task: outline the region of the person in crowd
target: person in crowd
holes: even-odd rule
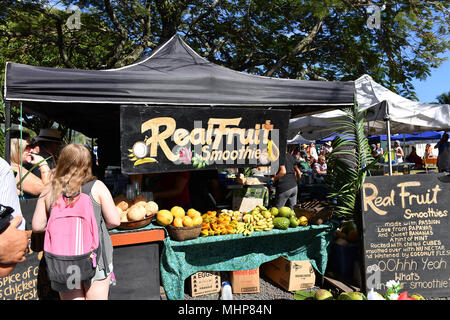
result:
[[[297,161],[297,166],[300,170],[302,172],[307,172],[311,169],[308,162],[307,158],[307,154],[306,151],[302,150],[303,151],[300,151],[298,160]]]
[[[378,152],[376,144],[372,144],[371,147],[371,154],[373,158],[377,158],[380,154]]]
[[[438,154],[437,163],[438,168],[439,172],[450,171],[450,148],[449,135],[446,131],[443,135],[440,141],[436,144],[434,148],[437,148],[439,152]]]
[[[325,152],[324,156],[327,153],[331,153],[333,149],[332,146],[332,142],[330,141],[326,141],[324,147]]]
[[[50,173],[51,172],[47,161],[40,156],[31,152],[31,148],[26,140],[25,140],[15,138],[11,140],[11,148],[10,157],[12,170],[16,173],[15,180],[17,185],[17,193],[22,196],[23,191],[23,198],[31,198],[39,196],[45,185],[49,181]],[[37,176],[23,166],[27,164],[32,166],[37,165],[36,169],[41,173]]]
[[[383,155],[384,153],[384,151],[382,147],[381,148],[381,143],[377,143],[376,146],[377,153],[380,155]]]
[[[311,141],[309,148],[309,152],[310,158],[311,156],[314,160],[315,163],[318,159],[318,155],[316,147],[314,143],[312,142]]]
[[[82,186],[94,180],[90,194],[94,211],[96,216],[103,215],[105,223],[102,228],[103,232],[98,236],[102,237],[104,245],[101,249],[106,251],[106,260],[105,262],[102,254],[97,257],[97,263],[96,272],[93,278],[87,281],[81,282],[81,288],[67,290],[67,285],[51,281],[52,289],[58,291],[62,300],[103,300],[108,299],[109,289],[113,267],[113,249],[110,237],[107,229],[115,228],[120,225],[120,215],[115,206],[111,193],[102,181],[96,179],[92,174],[92,168],[90,151],[84,146],[80,144],[69,144],[62,149],[55,169],[51,179],[51,183],[46,186],[37,203],[32,221],[32,230],[37,233],[45,232],[50,211],[50,206],[54,204],[54,199],[58,199],[60,195],[64,193],[70,195],[75,194],[81,190]]]
[[[426,143],[424,157],[426,159],[432,158],[436,158],[435,157],[433,154],[433,150],[431,146],[432,145],[428,143],[427,145]]]
[[[415,163],[416,168],[421,168],[422,166],[422,159],[421,157],[417,155],[416,151],[416,147],[414,146],[412,146],[412,149],[410,153],[406,158],[406,161],[413,163]]]
[[[307,154],[305,150],[301,150],[299,153],[299,158],[295,160],[297,161],[295,163],[296,165],[299,169],[302,174],[301,177],[300,181],[300,185],[309,182],[309,180],[304,180],[311,175],[312,175],[312,171],[309,165],[309,163],[307,159]]]
[[[189,170],[184,172],[173,172],[165,173],[160,176],[160,180],[161,190],[157,191],[153,193],[154,200],[158,203],[161,208],[170,210],[174,206],[178,206],[182,207],[187,211],[191,206],[190,194],[189,189],[190,174]]]
[[[302,172],[298,168],[292,155],[286,150],[285,156],[285,160],[284,165],[280,165],[279,169],[277,173],[271,180],[276,188],[275,205],[278,208],[285,206],[287,206],[293,209],[297,202],[298,184],[301,180]]]
[[[25,220],[22,215],[14,176],[13,172],[9,164],[2,158],[0,158],[0,204],[10,207],[14,210],[9,224],[2,230],[0,230],[0,278],[5,277],[10,274],[18,263],[24,262],[28,247],[28,237],[25,228]]]
[[[301,158],[300,153],[301,151],[299,146],[296,146],[292,151],[292,153],[291,153],[294,158],[294,159],[297,163],[300,159]]]
[[[395,141],[394,143],[394,147],[396,158],[398,163],[402,163],[403,162],[404,152],[400,145],[400,143],[399,141]]]
[[[61,134],[57,129],[41,129],[38,136],[34,137],[31,141],[29,145],[32,153],[36,154],[47,160],[46,161],[50,169],[54,169],[56,166],[56,162],[61,149],[63,145]],[[37,169],[33,169],[32,173],[38,177],[40,177],[40,171]],[[26,169],[30,170],[32,166],[31,164],[26,164],[25,167]]]
[[[325,155],[326,155],[327,151],[326,150],[325,145],[321,145],[318,150],[318,156]]]
[[[327,167],[326,160],[325,156],[320,156],[319,155],[318,160],[314,165],[313,170],[316,182],[321,183],[323,183],[325,179],[325,177],[327,173]]]

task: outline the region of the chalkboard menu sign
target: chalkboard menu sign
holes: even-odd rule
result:
[[[363,185],[361,202],[362,208],[364,268],[366,289],[374,288],[378,293],[384,293],[386,281],[395,280],[400,282],[403,290],[409,294],[418,293],[427,298],[450,297],[450,222],[449,214],[450,206],[450,176],[443,174],[415,174],[415,175],[367,177]]]
[[[27,254],[25,262],[17,264],[13,271],[7,276],[3,278],[0,278],[0,300],[39,300],[37,287],[39,271],[39,253],[35,252],[32,252]]]
[[[123,173],[132,174],[201,170],[236,167],[274,166],[276,170],[283,163],[287,138],[287,131],[290,115],[290,110],[277,110],[238,108],[182,107],[162,106],[121,106],[120,118],[121,134],[121,168]]]

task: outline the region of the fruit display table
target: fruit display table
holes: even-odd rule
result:
[[[293,228],[282,230],[274,229],[270,231],[255,232],[248,236],[237,234],[203,237],[185,241],[173,241],[167,236],[164,240],[160,262],[161,279],[168,299],[173,300],[182,300],[184,296],[184,281],[191,275],[199,271],[230,271],[245,270],[257,268],[263,263],[273,260],[281,256],[285,256],[291,260],[309,260],[313,266],[320,274],[324,275],[328,260],[328,248],[332,241],[334,232],[338,226],[338,222],[330,221],[324,224]]]

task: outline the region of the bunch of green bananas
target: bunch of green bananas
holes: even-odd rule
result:
[[[274,226],[272,217],[268,218],[264,217],[261,213],[250,214],[248,213],[243,216],[243,221],[247,227],[246,229],[251,231],[249,234],[254,231],[268,231],[272,230]]]
[[[248,223],[242,222],[243,221],[239,222],[238,222],[236,226],[236,233],[239,233],[244,235],[248,235],[252,232],[254,231],[249,227],[252,226]]]

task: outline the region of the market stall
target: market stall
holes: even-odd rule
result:
[[[218,66],[200,57],[180,37],[176,35],[145,58],[131,65],[119,69],[94,71],[37,67],[8,62],[6,67],[5,90],[7,125],[9,120],[11,103],[20,103],[27,112],[59,122],[88,136],[97,138],[99,146],[99,164],[103,170],[109,166],[120,166],[121,173],[130,177],[153,173],[193,171],[231,167],[237,168],[279,165],[283,160],[282,155],[286,147],[286,132],[290,116],[306,115],[353,104],[354,82],[330,82],[278,79],[251,75]],[[132,256],[149,261],[162,240],[165,252],[161,256],[163,279],[171,279],[172,275],[166,269],[166,253],[184,247],[174,243],[170,236],[160,230],[148,230],[157,212],[141,218],[147,222],[132,229],[124,228],[110,231],[115,248],[115,261],[118,265],[116,276],[118,283],[134,265],[127,260]],[[312,258],[320,273],[324,270],[327,256],[323,253],[327,243],[325,233],[331,232],[332,227],[323,225],[295,231],[286,230],[268,231],[262,239],[274,239],[284,235],[289,238],[309,234],[317,239],[309,243],[299,241],[292,247],[273,249],[269,256],[274,258],[282,254],[298,258]],[[236,258],[233,270],[251,267],[268,260],[268,256],[250,264]],[[204,242],[208,246],[221,246],[218,236],[190,241]],[[237,243],[246,243],[250,240],[240,234],[229,237]],[[149,272],[140,268],[135,270],[135,279],[141,279]],[[119,188],[114,196],[125,196],[129,202],[137,199],[124,195],[125,190]],[[6,144],[6,157],[9,158],[9,145]],[[175,277],[180,281],[188,273]],[[245,254],[251,256],[256,253],[249,250]],[[123,210],[129,219],[128,207]],[[160,206],[159,211],[171,209]],[[148,267],[154,268],[154,260]],[[155,279],[152,287],[158,287]]]

